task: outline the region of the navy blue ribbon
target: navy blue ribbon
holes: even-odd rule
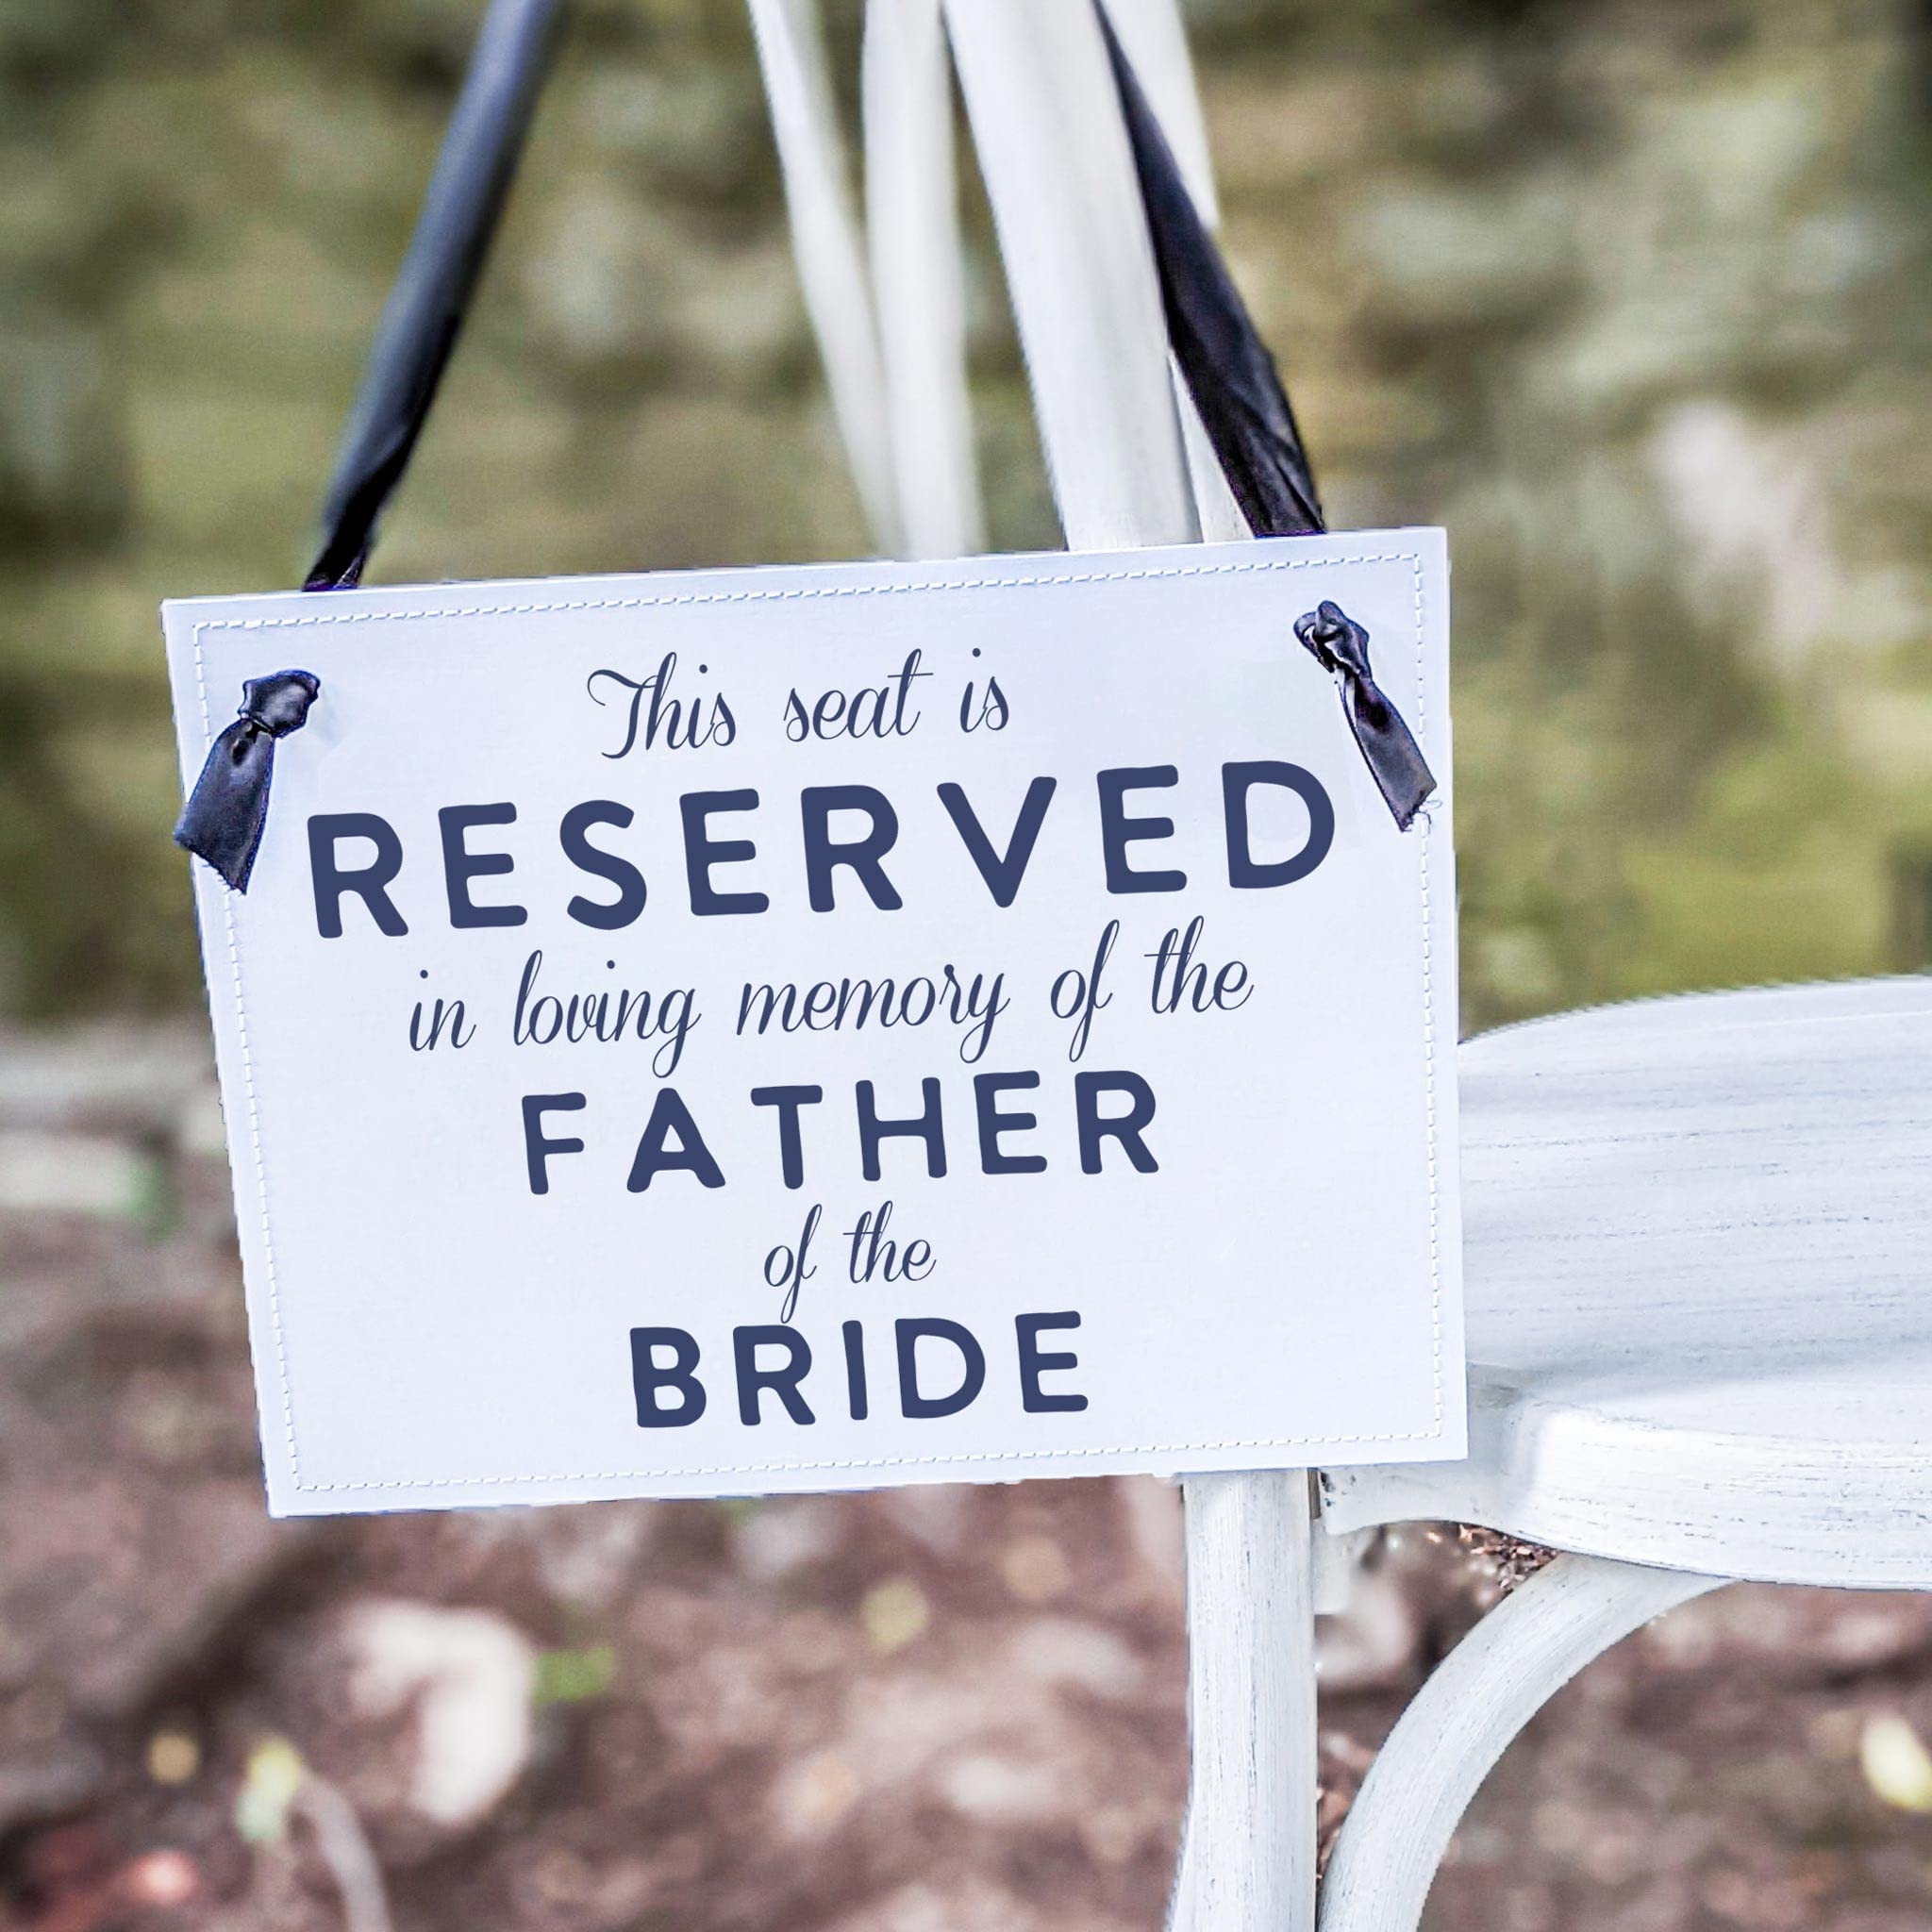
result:
[[[1348,724],[1400,830],[1407,830],[1419,809],[1435,790],[1435,782],[1411,732],[1373,676],[1368,657],[1368,631],[1331,601],[1324,600],[1313,612],[1304,614],[1293,625],[1297,639],[1338,681]]]
[[[358,584],[382,509],[408,465],[486,260],[558,36],[561,0],[491,0],[395,288],[385,308],[325,505],[322,543],[304,588],[319,591]],[[175,830],[176,842],[207,860],[236,890],[245,891],[265,823],[275,741],[301,726],[320,689],[314,675],[294,669],[247,682],[241,715],[216,741]]]
[[[205,860],[235,890],[245,892],[265,824],[276,741],[302,726],[320,692],[319,679],[307,670],[289,670],[243,682],[243,701],[237,719],[217,737],[174,832],[175,842]]]
[[[501,217],[558,35],[561,0],[491,0],[404,262],[382,314],[325,504],[322,542],[304,587],[312,591],[355,587],[360,580],[382,509],[405,473],[461,328]]]
[[[1323,533],[1326,527],[1307,452],[1275,363],[1247,311],[1100,0],[1095,4],[1123,108],[1163,300],[1170,345],[1238,506],[1257,538]],[[1349,727],[1400,829],[1406,830],[1437,786],[1415,738],[1370,673],[1366,631],[1329,602],[1293,625],[1301,643],[1337,678]]]

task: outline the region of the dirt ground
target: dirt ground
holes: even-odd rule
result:
[[[273,1525],[262,1512],[239,1281],[208,1074],[192,1031],[0,1039],[0,1925],[20,1932],[373,1932],[385,1907],[400,1932],[1108,1932],[1161,1923],[1184,1784],[1182,1583],[1176,1492],[1153,1481],[1079,1481],[750,1504],[606,1505]],[[1932,1924],[1931,1600],[1738,1589],[1681,1609],[1591,1669],[1538,1721],[1479,1796],[1435,1891],[1431,1932],[1905,1931]],[[1329,1832],[1405,1697],[1495,1594],[1494,1570],[1442,1533],[1415,1529],[1375,1550],[1348,1615],[1324,1624],[1324,1825]]]

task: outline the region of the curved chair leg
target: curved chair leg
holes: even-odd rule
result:
[[[1319,1921],[1321,1932],[1413,1932],[1449,1840],[1470,1800],[1510,1741],[1550,1697],[1592,1659],[1665,1610],[1723,1585],[1724,1579],[1564,1555],[1505,1599],[1441,1663],[1406,1710],[1376,1757],[1340,1836],[1324,1883]]]

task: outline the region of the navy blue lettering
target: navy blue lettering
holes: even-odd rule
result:
[[[802,1106],[818,1104],[824,1098],[823,1089],[814,1084],[753,1089],[748,1096],[755,1107],[774,1107],[778,1111],[782,1171],[785,1187],[795,1190],[803,1185],[802,1143],[799,1116]]]
[[[866,1369],[863,1349],[862,1324],[858,1320],[847,1320],[841,1324],[841,1334],[846,1362],[850,1416],[855,1421],[867,1420],[869,1413]]]
[[[986,1368],[984,1353],[969,1329],[945,1318],[901,1318],[894,1323],[902,1413],[907,1419],[937,1419],[961,1411],[974,1400],[984,1385]],[[951,1343],[961,1356],[963,1374],[959,1386],[949,1394],[929,1397],[921,1391],[918,1378],[917,1343],[927,1338]]]
[[[723,1188],[725,1179],[704,1140],[691,1114],[674,1087],[660,1087],[638,1146],[625,1188],[632,1192],[644,1192],[658,1173],[682,1170],[693,1174],[706,1189]]]
[[[1038,1125],[1037,1116],[1027,1111],[1001,1111],[997,1100],[1004,1091],[1038,1089],[1041,1083],[1038,1072],[1009,1073],[982,1073],[975,1074],[974,1082],[982,1173],[990,1174],[1028,1174],[1042,1172],[1048,1167],[1044,1156],[1009,1154],[999,1148],[1000,1136],[1032,1129]]]
[[[1135,1169],[1142,1174],[1158,1172],[1158,1163],[1146,1145],[1141,1132],[1156,1113],[1156,1099],[1146,1079],[1131,1072],[1081,1072],[1075,1074],[1075,1109],[1082,1172],[1091,1174],[1102,1172],[1101,1146],[1103,1139],[1117,1139]],[[1127,1094],[1130,1104],[1127,1113],[1109,1117],[1100,1114],[1100,1098],[1108,1092]]]
[[[408,928],[384,889],[398,876],[404,859],[401,841],[389,822],[372,813],[312,814],[308,823],[312,886],[319,936],[328,940],[342,937],[341,900],[346,891],[359,895],[380,933],[392,937],[405,935]],[[375,848],[375,857],[368,867],[348,871],[338,864],[336,848],[340,841],[352,838],[368,839]]]
[[[445,807],[438,813],[451,925],[458,929],[521,925],[527,920],[526,909],[519,906],[477,907],[470,896],[469,882],[479,877],[510,874],[514,868],[513,858],[505,853],[471,854],[466,847],[466,834],[470,827],[513,824],[517,817],[515,805],[507,802],[490,805]]]
[[[1128,865],[1126,849],[1131,843],[1171,837],[1174,829],[1173,821],[1163,816],[1128,817],[1124,808],[1124,794],[1131,790],[1174,787],[1179,779],[1174,765],[1107,769],[1097,774],[1107,891],[1118,894],[1183,891],[1187,883],[1186,874],[1178,870],[1136,872]]]
[[[1031,781],[1004,856],[996,853],[961,786],[951,782],[939,784],[937,791],[996,905],[1003,908],[1011,907],[1035,846],[1057,781],[1052,776],[1040,776]]]
[[[720,892],[711,886],[710,870],[715,865],[749,860],[757,855],[751,840],[712,840],[707,822],[712,812],[741,812],[756,808],[759,800],[758,791],[750,789],[682,794],[679,803],[684,836],[689,893],[692,912],[699,916],[758,913],[768,909],[769,897],[760,891]]]
[[[582,1092],[525,1095],[521,1102],[529,1188],[533,1194],[541,1195],[549,1192],[547,1163],[550,1155],[581,1153],[586,1143],[575,1137],[549,1138],[544,1133],[542,1116],[547,1111],[581,1110],[588,1104]]]
[[[761,1423],[760,1393],[768,1389],[774,1392],[792,1422],[801,1425],[810,1425],[817,1420],[797,1386],[811,1366],[811,1353],[804,1337],[795,1328],[781,1324],[757,1324],[734,1328],[733,1341],[741,1421],[749,1427]],[[787,1351],[783,1363],[760,1367],[758,1357],[759,1347],[777,1347]]]
[[[1023,1409],[1028,1413],[1079,1412],[1088,1408],[1088,1397],[1078,1392],[1047,1393],[1040,1388],[1041,1374],[1077,1368],[1078,1357],[1071,1351],[1042,1352],[1037,1344],[1042,1331],[1078,1328],[1082,1320],[1076,1311],[1022,1314],[1015,1318]]]
[[[898,1137],[922,1139],[925,1144],[928,1176],[937,1178],[946,1174],[940,1081],[934,1076],[922,1079],[923,1114],[907,1120],[881,1120],[876,1116],[874,1083],[862,1080],[857,1083],[856,1093],[863,1175],[868,1182],[880,1180],[879,1145],[885,1139]]]
[[[876,908],[897,911],[904,903],[878,862],[896,841],[899,823],[893,808],[884,794],[866,785],[808,787],[800,793],[808,901],[814,912],[834,910],[833,871],[841,865],[851,869]],[[838,809],[864,812],[871,821],[870,830],[856,840],[835,841],[829,834],[829,816]]]
[[[630,1330],[630,1339],[637,1421],[641,1427],[686,1426],[702,1417],[707,1405],[706,1392],[693,1373],[700,1357],[697,1342],[687,1331],[674,1327],[636,1327]],[[659,1391],[674,1389],[680,1398],[676,1406],[666,1409],[658,1401]],[[659,1368],[656,1360],[656,1350],[668,1349],[674,1357],[670,1365]]]
[[[618,930],[634,923],[645,908],[647,891],[643,874],[629,861],[591,846],[586,835],[591,825],[607,824],[627,829],[635,816],[630,808],[613,801],[600,800],[578,804],[564,815],[558,835],[564,854],[574,866],[618,887],[617,900],[604,904],[579,895],[571,899],[566,909],[573,920],[598,930]]]
[[[1258,889],[1291,884],[1313,872],[1331,849],[1336,824],[1333,803],[1318,779],[1303,767],[1277,759],[1227,763],[1222,769],[1230,885],[1237,889]],[[1279,860],[1257,861],[1252,855],[1247,794],[1257,783],[1276,785],[1293,791],[1302,800],[1309,815],[1309,832],[1299,853]]]

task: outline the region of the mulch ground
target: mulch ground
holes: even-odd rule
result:
[[[1169,1888],[1185,1775],[1183,1594],[1176,1491],[1152,1481],[1079,1481],[739,1505],[608,1505],[271,1524],[262,1510],[233,1237],[199,1052],[186,1035],[0,1041],[0,1925],[21,1932],[365,1931],[370,1854],[401,1932],[1098,1932],[1159,1925]],[[1687,1607],[1592,1667],[1535,1723],[1476,1801],[1430,1903],[1433,1932],[1657,1932],[1725,1927],[1891,1932],[1932,1925],[1932,1816],[1912,1809],[1910,1732],[1932,1738],[1932,1599],[1737,1589]],[[1495,1595],[1494,1567],[1448,1537],[1409,1529],[1374,1552],[1349,1614],[1324,1624],[1324,1826],[1329,1832],[1406,1696]],[[1874,1770],[1874,1735],[1907,1761]]]

